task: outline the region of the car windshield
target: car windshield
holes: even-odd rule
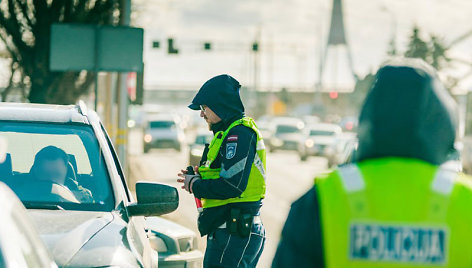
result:
[[[276,129],[276,133],[295,133],[301,131],[296,126],[284,125],[278,125]]]
[[[7,158],[0,166],[0,180],[6,183],[20,198],[27,208],[63,209],[80,210],[111,211],[114,207],[114,200],[110,182],[103,157],[97,140],[91,127],[84,125],[56,124],[16,122],[0,122],[0,136],[8,140]]]
[[[199,144],[203,145],[211,142],[212,137],[209,135],[197,135],[196,139],[195,140],[195,144]]]
[[[171,121],[152,121],[149,123],[149,127],[152,128],[171,128],[175,126],[175,123]]]
[[[333,131],[323,130],[311,130],[309,134],[311,136],[331,136],[336,134],[337,133]]]

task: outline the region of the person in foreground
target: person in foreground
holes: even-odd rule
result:
[[[313,187],[298,200],[294,202],[282,232],[282,237],[271,267],[472,267],[472,233],[470,229],[472,222],[472,178],[445,166],[449,153],[453,151],[457,125],[454,101],[438,79],[432,67],[420,60],[398,59],[385,64],[377,73],[375,81],[361,110],[358,133],[359,142],[355,163],[343,165],[328,174],[316,178]]]

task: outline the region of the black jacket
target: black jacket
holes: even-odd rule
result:
[[[430,67],[421,62],[413,61],[405,61],[400,65],[394,62],[381,68],[376,75],[376,81],[368,95],[362,109],[360,118],[358,131],[359,143],[357,155],[357,161],[391,156],[395,157],[414,158],[438,165],[447,160],[447,156],[453,148],[456,124],[455,106],[454,102],[440,83]],[[322,231],[319,205],[316,185],[303,196],[292,204],[291,210],[282,232],[282,237],[272,267],[324,267]]]

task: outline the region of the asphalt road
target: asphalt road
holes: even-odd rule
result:
[[[267,193],[262,210],[261,216],[265,226],[267,235],[266,245],[258,267],[269,267],[276,250],[282,228],[290,208],[291,203],[309,189],[313,183],[314,176],[326,170],[327,163],[326,159],[318,157],[309,158],[306,162],[301,162],[295,152],[280,151],[273,153],[269,153],[267,157],[267,170],[268,174]],[[146,180],[159,182],[177,186],[177,172],[188,165],[188,150],[184,149],[181,153],[171,149],[155,149],[146,154],[142,153],[141,133],[133,130],[130,134],[130,171],[132,180]],[[179,189],[180,197],[180,204],[178,210],[164,217],[192,229],[198,233],[196,224],[197,214],[193,196],[184,191]],[[204,251],[206,238],[201,238],[199,245],[200,249]]]

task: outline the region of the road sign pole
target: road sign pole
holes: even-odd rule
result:
[[[126,81],[127,77],[127,73],[119,73],[118,77],[119,81],[118,118],[118,126],[116,143],[119,157],[125,174],[128,175],[127,147],[128,145],[128,135],[127,131],[128,129],[127,125],[128,117],[128,108],[127,85]],[[120,22],[121,25],[129,25],[130,21],[131,4],[131,0],[122,0],[122,6]],[[133,189],[134,185],[129,186]],[[127,178],[130,176],[126,176]]]

